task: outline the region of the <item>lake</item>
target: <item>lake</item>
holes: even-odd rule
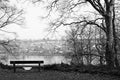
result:
[[[72,59],[66,58],[63,56],[24,56],[24,58],[21,56],[18,58],[17,59],[11,56],[10,55],[7,61],[7,62],[4,63],[10,65],[10,61],[13,60],[35,60],[33,61],[38,60],[43,60],[44,62],[45,63],[41,65],[55,64],[65,63],[66,64],[70,64],[71,60]]]
[[[51,55],[48,55],[48,56],[22,56],[22,55],[16,58],[12,56],[9,56],[7,55],[7,57],[5,55],[0,55],[0,60],[1,62],[6,65],[7,64],[7,65],[10,65],[10,61],[14,61],[14,60],[22,60],[23,61],[23,60],[32,60],[32,61],[35,61],[35,60],[41,60],[44,61],[44,64],[41,65],[48,65],[48,64],[61,64],[61,63],[70,64],[71,63],[71,58],[66,58],[65,56],[59,55],[58,56],[57,55],[52,55],[52,56]],[[93,65],[96,65],[99,64],[99,58],[96,58],[92,62]],[[84,60],[84,64],[87,65],[87,61],[85,57],[83,57],[83,60]],[[76,60],[75,60],[75,63],[76,63]],[[4,56],[2,57],[2,56]],[[3,58],[1,59],[1,58]],[[73,60],[72,61],[73,62]],[[7,59],[6,58],[7,58]]]

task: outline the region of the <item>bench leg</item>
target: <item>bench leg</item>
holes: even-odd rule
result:
[[[14,69],[14,74],[16,71],[15,62],[13,65]]]
[[[41,68],[40,69],[40,64],[39,62],[39,68],[38,66],[39,69],[39,73]]]

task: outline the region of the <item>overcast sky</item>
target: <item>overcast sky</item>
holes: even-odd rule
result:
[[[16,0],[11,0],[11,4],[13,4],[17,5],[17,6],[19,9],[22,8],[25,10],[25,15],[24,13],[25,20],[25,24],[23,25],[22,26],[13,24],[14,25],[10,25],[7,27],[3,29],[11,32],[16,32],[17,34],[17,38],[20,39],[41,39],[46,37],[48,33],[46,30],[46,28],[48,28],[49,27],[48,22],[48,20],[44,19],[44,20],[40,18],[43,16],[45,16],[46,12],[43,4],[41,3],[37,5],[35,5],[29,2],[24,2],[24,0],[18,0],[19,2],[20,3],[16,2]],[[51,35],[48,35],[50,39],[51,38],[60,38],[60,37],[65,35],[64,30],[66,29],[62,27],[59,29],[58,28],[58,33],[55,35],[54,36],[51,32]],[[6,35],[12,37],[10,38],[14,38],[14,36],[10,34],[6,34]],[[6,37],[5,35],[4,37]]]

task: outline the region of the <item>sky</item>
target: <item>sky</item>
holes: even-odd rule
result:
[[[1,31],[0,32],[1,33],[0,36],[2,36],[2,38],[9,39],[15,39],[13,38],[22,39],[28,39],[26,40],[31,39],[31,40],[38,39],[49,38],[53,39],[57,38],[58,39],[62,38],[60,37],[65,35],[64,30],[63,28],[58,29],[58,34],[57,32],[54,36],[53,33],[50,33],[48,36],[49,31],[48,33],[47,28],[49,28],[48,21],[50,21],[46,19],[42,19],[43,15],[44,17],[46,13],[47,15],[47,13],[43,4],[40,3],[40,4],[35,5],[31,3],[26,1],[25,3],[24,0],[19,1],[19,3],[15,1],[17,0],[11,0],[11,4],[10,2],[11,5],[15,4],[19,9],[24,9],[25,13],[24,14],[24,19],[25,17],[24,23],[23,25],[19,25],[13,24],[7,26],[1,29],[9,32],[13,32],[17,34],[15,35],[12,34],[14,33],[8,33]],[[4,33],[4,37],[3,35]]]
[[[40,3],[36,5],[33,4],[28,1],[24,2],[26,0],[11,0],[11,3],[9,4],[13,5],[13,4],[17,6],[20,9],[24,9],[25,13],[24,15],[25,19],[24,22],[26,23],[23,25],[19,25],[13,24],[8,26],[4,28],[1,29],[11,32],[15,32],[17,34],[16,36],[11,33],[7,34],[3,37],[3,35],[1,35],[0,36],[2,36],[2,37],[7,39],[8,37],[14,39],[16,37],[18,39],[32,39],[32,40],[36,39],[40,39],[47,38],[48,37],[52,39],[53,38],[59,39],[63,36],[65,36],[65,32],[64,31],[68,28],[63,27],[59,27],[57,30],[57,33],[56,34],[52,33],[51,33],[48,35],[49,32],[45,29],[49,28],[48,21],[50,20],[40,18],[44,16],[47,14],[47,13],[45,8],[43,4],[41,3]],[[4,31],[3,33],[5,33]],[[84,11],[84,8],[83,9]]]

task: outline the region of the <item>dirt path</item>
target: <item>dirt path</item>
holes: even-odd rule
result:
[[[10,71],[6,70],[2,70],[1,72],[0,70],[0,80],[120,80],[120,78],[113,76],[108,75],[96,74],[81,73],[73,72],[67,72],[53,71],[43,71],[39,72],[35,71],[29,71],[25,72],[23,71],[18,71],[17,73],[13,73],[13,72],[11,69]]]

